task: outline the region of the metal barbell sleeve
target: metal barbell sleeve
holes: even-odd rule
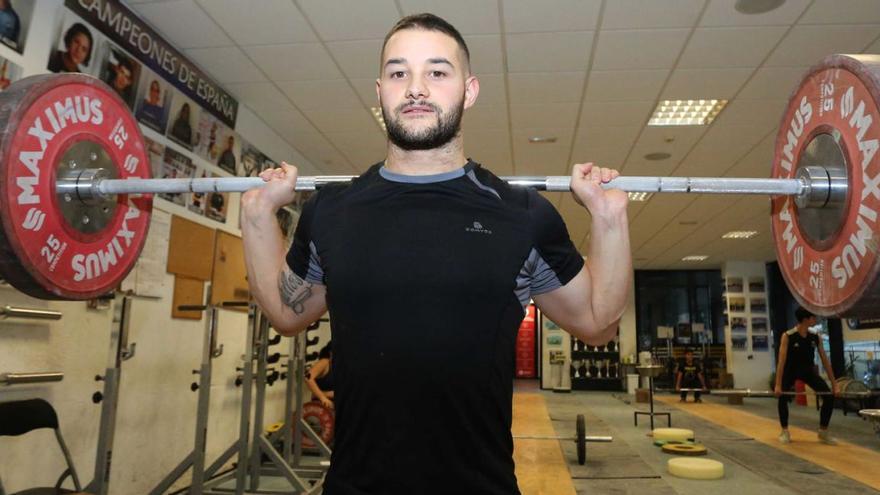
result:
[[[65,373],[59,372],[33,372],[29,373],[8,373],[0,374],[0,384],[12,385],[21,384],[52,382],[62,381]]]
[[[28,319],[51,320],[60,320],[63,314],[59,311],[34,308],[14,307],[8,305],[0,308],[0,318],[13,318]]]

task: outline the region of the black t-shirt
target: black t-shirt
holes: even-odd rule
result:
[[[815,333],[808,331],[805,337],[798,332],[797,327],[787,331],[788,339],[788,343],[785,367],[785,375],[794,374],[798,375],[803,374],[813,374],[815,365],[815,353],[817,348],[820,344],[819,336]]]
[[[472,161],[449,173],[425,176],[408,176],[391,173],[377,164],[350,184],[325,186],[305,204],[287,260],[294,273],[312,282],[325,285],[333,338],[336,421],[335,447],[324,487],[325,495],[469,493],[474,494],[519,494],[513,470],[511,426],[516,334],[530,296],[551,291],[569,282],[581,269],[584,262],[569,238],[564,222],[553,206],[534,190],[512,187]]]
[[[698,381],[698,374],[702,373],[702,369],[695,359],[690,365],[685,361],[681,361],[678,367],[678,372],[683,374],[682,379],[685,381]]]

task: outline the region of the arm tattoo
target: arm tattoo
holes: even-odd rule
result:
[[[303,314],[305,310],[304,305],[307,299],[311,298],[313,284],[305,281],[290,270],[286,266],[282,271],[279,277],[279,284],[280,296],[283,303],[294,311],[298,315]]]

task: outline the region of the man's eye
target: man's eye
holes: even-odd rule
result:
[[[405,76],[405,73],[402,71],[391,72],[390,76],[392,79],[401,78]]]
[[[432,71],[431,73],[432,77],[439,78],[445,77],[446,75],[446,73],[442,71]]]

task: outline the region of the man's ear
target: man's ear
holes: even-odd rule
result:
[[[480,88],[479,79],[475,76],[471,75],[466,79],[464,108],[467,109],[474,105],[477,99],[479,92]]]

